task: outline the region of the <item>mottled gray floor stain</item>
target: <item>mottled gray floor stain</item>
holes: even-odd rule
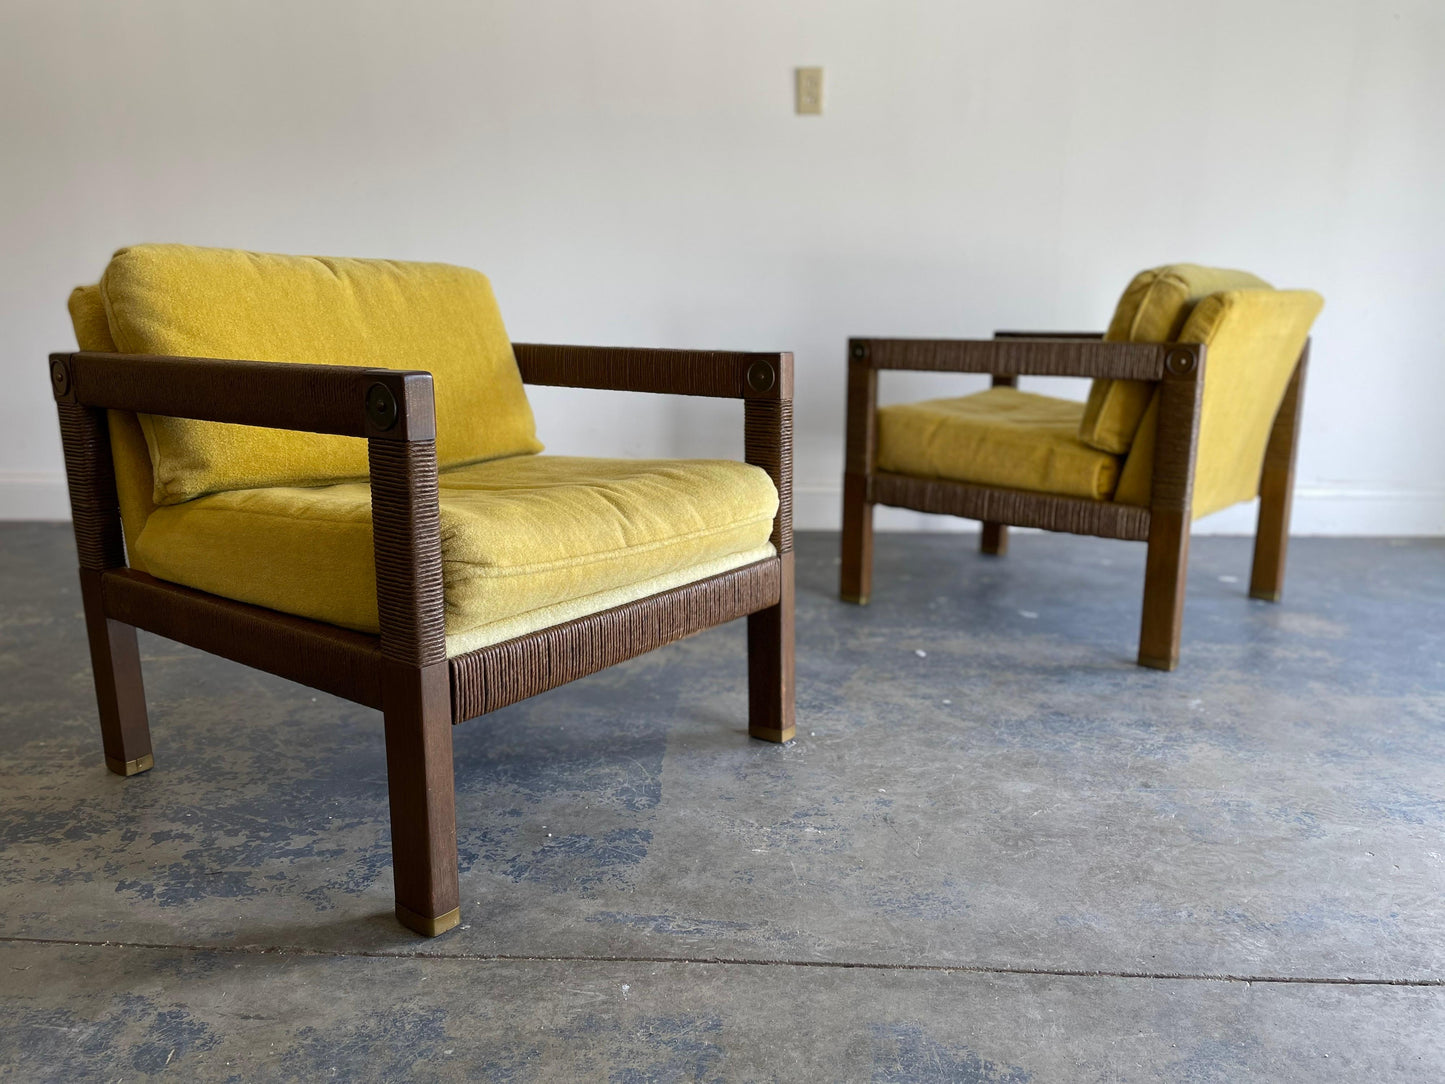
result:
[[[158,767],[130,781],[108,775],[101,760],[67,527],[0,525],[0,558],[0,1067],[23,1079],[418,1079],[1140,1081],[1431,1079],[1445,1070],[1445,709],[1445,543],[1297,540],[1282,606],[1247,600],[1248,540],[1195,540],[1182,669],[1165,675],[1133,667],[1143,547],[1070,537],[1018,536],[1005,560],[978,557],[967,537],[880,535],[873,605],[859,609],[836,601],[836,537],[803,535],[799,546],[798,741],[783,748],[747,740],[743,626],[720,628],[455,730],[464,927],[436,941],[415,940],[392,921],[383,751],[378,714],[149,636],[141,640]]]

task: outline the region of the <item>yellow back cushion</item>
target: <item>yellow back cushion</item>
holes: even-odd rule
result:
[[[117,352],[425,370],[433,373],[439,464],[447,466],[541,451],[531,411],[488,279],[478,272],[449,265],[274,255],[176,245],[139,245],[117,251],[99,283],[109,330]],[[153,468],[155,504],[174,504],[209,492],[281,485],[317,485],[367,475],[367,447],[356,439],[164,417],[141,416]]]
[[[1206,344],[1203,396],[1191,512],[1195,519],[1257,496],[1263,461],[1272,425],[1313,322],[1324,304],[1319,294],[1305,290],[1244,289],[1215,294],[1198,303],[1178,337],[1179,342]],[[1158,410],[1157,400],[1150,403],[1116,489],[1115,501],[1139,505],[1149,504]]]
[[[1195,305],[1206,296],[1226,290],[1270,287],[1265,281],[1247,272],[1177,263],[1141,272],[1131,281],[1119,301],[1105,337],[1106,341],[1160,343],[1176,341]],[[1154,389],[1151,382],[1101,379],[1093,381],[1078,436],[1086,444],[1115,455],[1129,451]]]

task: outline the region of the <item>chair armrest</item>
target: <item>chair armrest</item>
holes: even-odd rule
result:
[[[1101,340],[1105,337],[1103,332],[1091,331],[1037,331],[995,330],[994,339],[1052,339],[1075,340]]]
[[[82,567],[98,573],[125,566],[114,474],[107,431],[106,409],[363,438],[367,438],[381,651],[387,662],[408,670],[446,665],[438,475],[432,378],[429,373],[359,367],[78,352],[50,355],[50,376],[59,412],[75,530]]]
[[[1104,336],[1104,331],[996,331],[993,338],[1084,338],[1084,340],[1101,340]]]
[[[515,343],[513,348],[523,380],[526,384],[746,399],[791,399],[793,394],[793,361],[791,353],[725,352]]]
[[[394,440],[431,440],[435,438],[432,380],[430,373],[363,367],[80,352],[50,356],[52,387],[58,400],[89,407],[309,432]]]
[[[746,462],[765,469],[779,493],[779,506],[770,540],[782,556],[792,551],[792,441],[793,355],[789,353],[720,352],[515,343],[513,348],[524,382],[528,384],[744,399],[744,442]]]
[[[1006,338],[991,340],[943,340],[855,338],[849,340],[849,362],[874,370],[911,370],[986,373],[1001,375],[1037,375],[1158,381],[1164,377],[1167,358],[1179,355],[1179,365],[1193,365],[1204,355],[1201,344],[1118,343],[1079,339]]]

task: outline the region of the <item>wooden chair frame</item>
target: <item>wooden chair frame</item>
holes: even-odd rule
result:
[[[849,344],[840,597],[865,605],[871,592],[874,504],[982,520],[981,550],[989,555],[1006,553],[1008,525],[1148,542],[1138,664],[1170,671],[1178,664],[1187,569],[1194,474],[1206,356],[1204,345],[1107,343],[1099,333],[1000,332],[991,340],[930,340],[855,338]],[[1161,390],[1150,505],[1144,507],[877,471],[877,383],[880,370],[917,370],[992,374],[993,386],[1014,386],[1020,374],[1157,381]],[[1263,464],[1250,596],[1276,602],[1282,594],[1298,434],[1309,348],[1306,341],[1272,426]]]
[[[107,766],[125,777],[154,766],[135,630],[141,628],[384,712],[397,918],[410,929],[430,937],[458,924],[459,900],[451,726],[740,616],[748,616],[749,734],[780,743],[794,737],[794,580],[792,520],[792,354],[735,353],[516,344],[516,358],[526,383],[743,399],[746,461],[767,470],[781,497],[771,537],[777,556],[450,659],[446,655],[432,377],[427,373],[352,367],[80,352],[51,354],[50,373],[59,414],[79,562],[79,574]],[[368,444],[380,634],[368,635],[242,603],[162,581],[127,566],[107,424],[107,409],[365,438]]]

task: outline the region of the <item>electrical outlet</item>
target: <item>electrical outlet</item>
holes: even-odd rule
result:
[[[819,67],[800,67],[795,70],[795,110],[798,115],[821,115],[823,111],[823,69]]]

